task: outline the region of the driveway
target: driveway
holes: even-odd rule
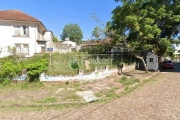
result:
[[[139,88],[135,90],[127,95],[107,103],[93,103],[78,108],[74,108],[62,110],[52,110],[41,112],[26,112],[20,113],[16,112],[10,113],[0,113],[0,119],[6,120],[30,120],[34,119],[39,120],[180,120],[180,64],[175,64],[175,69],[169,69],[161,70],[161,73],[156,77],[157,81],[150,82]]]

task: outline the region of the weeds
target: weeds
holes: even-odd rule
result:
[[[135,79],[137,78],[132,77],[128,79],[128,78],[124,76],[119,80],[117,80],[115,81],[121,83],[125,86],[133,85],[133,84],[141,82],[140,81],[140,79]]]
[[[2,81],[2,83],[0,85],[0,89],[6,89],[19,90],[34,89],[38,89],[44,87],[44,84],[43,83],[38,81],[39,82],[33,82],[23,81],[18,83],[16,82],[13,83],[13,82],[9,80],[4,80],[6,81]]]
[[[37,103],[51,103],[58,102],[58,99],[55,97],[48,97],[42,100],[38,100]]]

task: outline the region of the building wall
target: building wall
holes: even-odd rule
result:
[[[67,45],[72,47],[76,47],[76,43],[68,40],[66,40],[61,43],[66,44],[67,44]]]
[[[37,53],[41,52],[41,46],[45,46],[45,44],[43,45],[44,44],[39,45],[36,40],[38,39],[38,35],[41,34],[42,37],[42,29],[40,29],[40,34],[38,31],[38,28],[40,28],[37,23],[18,22],[14,22],[0,21],[0,31],[1,35],[0,36],[0,48],[1,52],[0,54],[0,58],[6,56],[10,55],[12,53],[8,52],[8,46],[13,47],[15,47],[16,44],[22,44],[22,47],[25,44],[29,45],[29,54],[26,55],[26,57],[32,56],[35,54],[33,53]],[[27,36],[20,36],[14,35],[15,31],[14,28],[15,30],[14,26],[21,26],[24,25],[28,27],[29,29],[29,35]],[[23,32],[22,26],[21,28],[21,32]]]
[[[46,44],[47,48],[51,47],[50,44],[52,41],[53,43],[53,35],[51,31],[46,31],[44,34],[44,39],[48,42]]]
[[[172,44],[172,47],[175,51],[174,55],[175,54],[180,54],[178,51],[180,51],[180,44]]]

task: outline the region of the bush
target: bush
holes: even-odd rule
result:
[[[36,57],[34,61],[33,59],[31,60],[35,62],[31,63],[27,63],[25,67],[26,71],[27,69],[27,74],[29,78],[30,83],[31,82],[35,81],[35,82],[39,80],[39,76],[40,74],[48,69],[48,64],[47,59],[41,58],[36,59]]]
[[[2,79],[7,78],[11,80],[15,77],[22,75],[22,70],[25,69],[27,70],[27,74],[31,82],[34,81],[38,81],[39,75],[41,73],[47,70],[48,66],[48,60],[46,56],[44,55],[45,56],[41,56],[23,59],[21,57],[21,59],[15,56],[12,56],[4,58],[0,60],[1,65],[0,70],[0,75]],[[8,82],[6,79],[3,84],[9,83]]]
[[[2,85],[5,86],[9,85],[10,83],[10,79],[6,78],[5,77],[2,81]]]

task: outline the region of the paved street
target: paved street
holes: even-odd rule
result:
[[[175,70],[169,69],[165,70],[161,70],[161,73],[157,77],[158,81],[150,82],[139,88],[135,90],[127,95],[120,98],[112,101],[108,103],[94,103],[78,108],[74,108],[62,110],[52,110],[41,112],[28,112],[20,113],[16,112],[12,113],[0,113],[0,119],[5,120],[33,120],[31,119],[40,120],[180,120],[180,64],[175,64]]]

